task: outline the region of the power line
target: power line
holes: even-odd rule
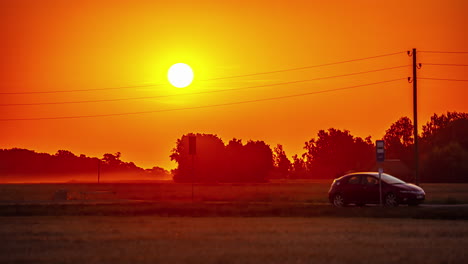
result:
[[[208,91],[179,94],[174,94],[154,96],[137,97],[129,98],[107,99],[94,100],[72,101],[55,102],[35,103],[29,103],[7,104],[0,104],[0,106],[19,106],[40,105],[49,105],[66,104],[89,103],[106,102],[123,101],[134,100],[153,99],[171,97],[176,96],[180,96],[193,95],[214,93],[223,92],[233,91],[246,89],[250,89],[264,87],[284,85],[305,82],[310,80],[299,80],[297,81],[292,81],[279,83],[260,85],[246,87],[227,89]]]
[[[429,53],[438,53],[453,54],[468,54],[468,51],[419,51],[418,49],[418,52]]]
[[[312,95],[317,94],[334,92],[339,91],[353,89],[361,87],[374,85],[393,82],[401,80],[406,80],[406,78],[398,78],[400,79],[395,79],[377,82],[365,84],[351,86],[333,89],[319,91],[313,92],[281,96],[268,98],[234,102],[228,103],[217,104],[201,106],[180,108],[145,111],[135,112],[119,113],[109,114],[91,115],[73,116],[51,117],[29,118],[20,118],[4,119],[0,119],[0,121],[21,121],[44,120],[73,119],[84,118],[104,117],[117,116],[132,115],[153,113],[166,112],[186,110],[201,109],[206,108],[226,106],[243,104],[284,99],[296,97]]]
[[[271,71],[255,73],[240,75],[229,76],[200,80],[201,81],[210,81],[236,78],[252,76],[264,75],[268,74],[286,72],[314,68],[334,65],[372,59],[384,57],[391,56],[403,53],[403,51],[399,51],[401,52],[397,52],[372,56],[361,58],[342,61],[330,63],[308,66],[300,67]],[[143,85],[122,86],[118,87],[96,88],[84,89],[64,90],[44,91],[22,92],[0,92],[0,95],[29,94],[43,94],[58,93],[81,92],[97,91],[112,90],[123,89],[140,88],[157,86],[165,84],[147,84]]]
[[[300,67],[287,69],[271,71],[265,72],[248,74],[232,76],[207,79],[207,81],[216,80],[235,78],[242,77],[254,76],[268,74],[284,72],[300,70],[314,68],[328,66],[340,64],[353,62],[372,59],[390,56],[400,54],[404,52],[402,50],[401,52],[397,52],[368,57],[362,58],[343,61],[331,63],[321,64],[317,65]]]
[[[33,103],[16,103],[0,104],[0,106],[22,106],[45,105],[73,104],[84,103],[111,102],[120,101],[151,99],[170,97],[176,96],[187,95],[194,95],[214,93],[234,91],[249,89],[276,86],[313,81],[343,77],[357,75],[376,72],[389,70],[411,66],[409,65],[403,65],[401,66],[390,67],[373,70],[352,73],[309,79],[270,84],[252,86],[246,87],[227,89],[221,89],[210,91],[195,92],[191,93],[179,94],[161,95],[157,96],[135,97],[131,98],[106,99],[94,100],[70,101],[55,102]]]
[[[64,90],[44,91],[23,92],[1,92],[0,95],[8,95],[27,94],[44,94],[59,93],[80,92],[96,91],[113,90],[123,89],[138,88],[152,87],[161,85],[163,84],[144,84],[146,85],[142,85],[122,86],[117,87],[97,88],[84,89]]]
[[[464,82],[468,82],[468,80],[466,79],[452,79],[436,78],[418,78],[420,79],[431,80],[446,81],[455,81]]]
[[[422,65],[428,65],[443,66],[468,66],[468,64],[451,64],[435,63],[422,63]]]

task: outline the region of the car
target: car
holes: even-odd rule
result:
[[[347,174],[334,180],[328,193],[330,202],[337,207],[343,207],[349,204],[354,204],[360,206],[367,204],[380,204],[379,189],[379,172],[358,172]],[[391,207],[395,207],[401,204],[406,204],[412,206],[417,206],[425,200],[425,193],[422,188],[413,184],[407,183],[389,174],[381,173],[382,203],[386,206]]]

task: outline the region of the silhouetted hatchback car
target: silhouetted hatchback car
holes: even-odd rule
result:
[[[380,204],[379,191],[379,187],[378,172],[359,172],[345,175],[334,180],[329,191],[329,199],[332,204],[337,207],[342,207],[348,204],[355,204],[360,206],[367,204]],[[399,204],[418,205],[425,199],[425,193],[423,189],[415,185],[407,183],[395,177],[385,173],[382,173],[382,195],[383,205],[391,207],[398,206]]]

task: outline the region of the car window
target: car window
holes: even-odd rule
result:
[[[360,182],[360,176],[358,175],[354,176],[353,176],[349,178],[348,183],[349,184],[359,184]]]
[[[382,181],[383,181],[389,184],[405,184],[405,182],[395,177],[385,173],[384,173],[380,176],[382,177]]]
[[[365,178],[364,176],[363,183],[363,184],[372,185],[377,185],[378,183],[378,179],[377,179],[374,177],[370,176],[366,176]]]

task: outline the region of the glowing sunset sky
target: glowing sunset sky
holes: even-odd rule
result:
[[[350,130],[354,136],[381,138],[390,125],[401,116],[412,116],[412,85],[405,79],[412,74],[411,59],[405,51],[414,48],[423,51],[468,51],[468,1],[392,1],[388,4],[383,1],[247,1],[240,3],[208,1],[44,1],[2,0],[0,4],[0,120],[0,148],[21,147],[54,154],[59,148],[100,158],[105,153],[121,152],[123,161],[132,161],[143,167],[161,166],[170,169],[176,166],[168,157],[178,137],[189,132],[218,134],[226,143],[233,138],[264,140],[273,147],[278,143],[283,144],[288,155],[301,154],[304,142],[315,136],[319,129],[336,128]],[[420,79],[419,84],[419,118],[421,126],[435,113],[450,111],[468,112],[468,82]],[[418,52],[418,59],[423,65],[417,75],[422,78],[468,79],[468,67],[431,65],[423,64],[468,64],[468,54],[430,53]],[[195,74],[194,82],[186,88],[176,89],[167,82],[167,69],[179,61],[191,65]],[[397,52],[398,54],[366,60],[305,69],[222,79],[218,78],[305,67],[382,55]],[[396,81],[331,92],[264,101],[264,99],[329,90],[390,80]],[[398,67],[403,67],[349,76],[270,86],[259,86]],[[10,120],[16,119],[68,117],[143,112],[157,112],[116,116],[62,119],[28,120]],[[231,104],[252,100],[261,100],[255,103]],[[55,104],[25,105],[24,104],[75,102]],[[25,92],[53,92],[49,93],[11,94]],[[229,104],[224,106],[197,108],[220,104]]]

